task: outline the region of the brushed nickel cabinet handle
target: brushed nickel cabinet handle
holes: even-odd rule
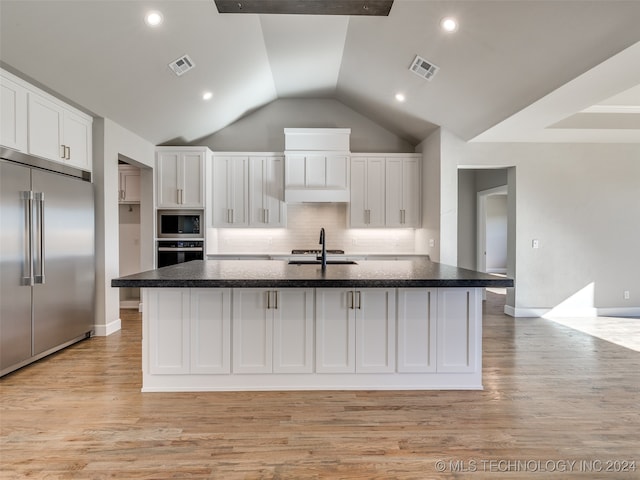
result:
[[[357,309],[361,309],[362,303],[361,295],[361,291],[358,291],[356,292],[357,296]]]
[[[61,146],[60,144],[60,158],[65,159],[66,155],[66,147],[63,143]]]
[[[270,303],[271,295],[271,291],[266,291],[267,303],[267,309],[271,309],[271,301]]]

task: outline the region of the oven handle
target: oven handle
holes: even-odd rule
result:
[[[158,247],[158,251],[161,252],[182,252],[195,251],[193,252],[199,251],[203,251],[203,247]]]

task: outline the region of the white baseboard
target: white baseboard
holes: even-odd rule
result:
[[[640,307],[622,307],[600,308],[591,307],[570,309],[537,308],[529,307],[513,307],[505,304],[504,313],[507,315],[518,318],[527,317],[535,318],[544,317],[595,317],[599,316],[624,317],[640,317]]]
[[[94,336],[108,336],[120,330],[121,330],[121,319],[119,318],[113,321],[106,325],[94,325]]]
[[[121,300],[119,306],[123,309],[137,309],[139,308],[140,300]]]

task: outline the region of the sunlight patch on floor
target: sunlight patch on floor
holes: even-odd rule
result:
[[[640,318],[604,317],[554,317],[544,317],[549,320],[587,334],[618,345],[632,350],[640,352]]]

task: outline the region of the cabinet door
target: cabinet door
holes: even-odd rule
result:
[[[248,189],[249,159],[245,156],[225,156],[213,158],[213,205],[212,222],[214,227],[248,226],[249,221],[249,200]]]
[[[370,289],[356,289],[355,294],[356,332],[356,373],[391,373],[395,371],[395,346],[396,312],[395,289],[387,289],[374,288]]]
[[[331,289],[316,289],[316,373],[355,373],[355,325],[354,294],[353,290]]]
[[[273,316],[273,373],[313,373],[313,346],[314,334],[313,329],[314,289],[282,289],[272,292],[271,299],[271,304]]]
[[[284,202],[284,157],[268,157],[266,160],[266,169],[264,193],[265,194],[264,207],[266,210],[266,225],[270,227],[286,227],[286,205]]]
[[[231,289],[191,289],[191,309],[190,324],[191,340],[190,344],[191,350],[190,366],[192,374],[230,374],[231,312]]]
[[[353,228],[360,228],[368,226],[367,183],[367,160],[363,158],[351,158],[350,196],[349,212],[350,218],[350,226]]]
[[[91,143],[92,133],[92,126],[90,121],[65,109],[63,113],[62,139],[61,143],[67,148],[65,159],[65,163],[84,170],[90,171],[92,167],[92,147]]]
[[[200,208],[204,207],[205,200],[204,187],[204,153],[200,152],[185,152],[180,155],[180,161],[177,186],[180,190],[180,205],[184,207],[194,208],[195,207]]]
[[[269,291],[262,289],[239,288],[233,290],[233,312],[232,316],[233,334],[233,349],[232,353],[233,361],[232,373],[272,373],[273,331],[273,324],[272,311],[269,307],[270,295]]]
[[[141,198],[140,193],[140,171],[138,168],[127,165],[121,165],[119,168],[119,184],[120,192],[119,199],[120,203],[139,203]]]
[[[189,289],[181,289],[147,289],[148,306],[146,305],[143,313],[146,317],[146,322],[149,326],[149,369],[151,374],[182,374],[189,373],[190,368],[189,349],[189,318],[190,298]]]
[[[420,161],[416,158],[403,159],[402,202],[403,210],[402,221],[404,227],[419,227],[421,224],[421,197],[420,192],[421,176]]]
[[[481,368],[479,361],[481,334],[481,288],[439,288],[437,303],[437,373],[459,373],[474,372],[477,368]]]
[[[180,158],[180,152],[158,152],[156,174],[157,202],[158,207],[179,207],[178,189],[178,185]]]
[[[285,205],[283,201],[284,195],[283,189],[284,165],[284,157],[276,157],[252,156],[249,160],[249,225],[259,227],[278,227],[285,226]]]
[[[23,152],[27,150],[27,91],[21,86],[4,77],[0,77],[0,145],[2,145]]]
[[[397,363],[397,372],[427,373],[436,371],[436,323],[437,291],[433,289],[417,288],[400,288],[397,295],[398,324]]]
[[[340,189],[347,190],[349,186],[349,156],[343,155],[327,155],[325,158],[325,172],[326,178],[325,187],[331,189]]]
[[[63,161],[64,154],[61,142],[62,114],[62,110],[58,105],[43,97],[29,91],[28,96],[28,147],[29,153],[59,162]]]

